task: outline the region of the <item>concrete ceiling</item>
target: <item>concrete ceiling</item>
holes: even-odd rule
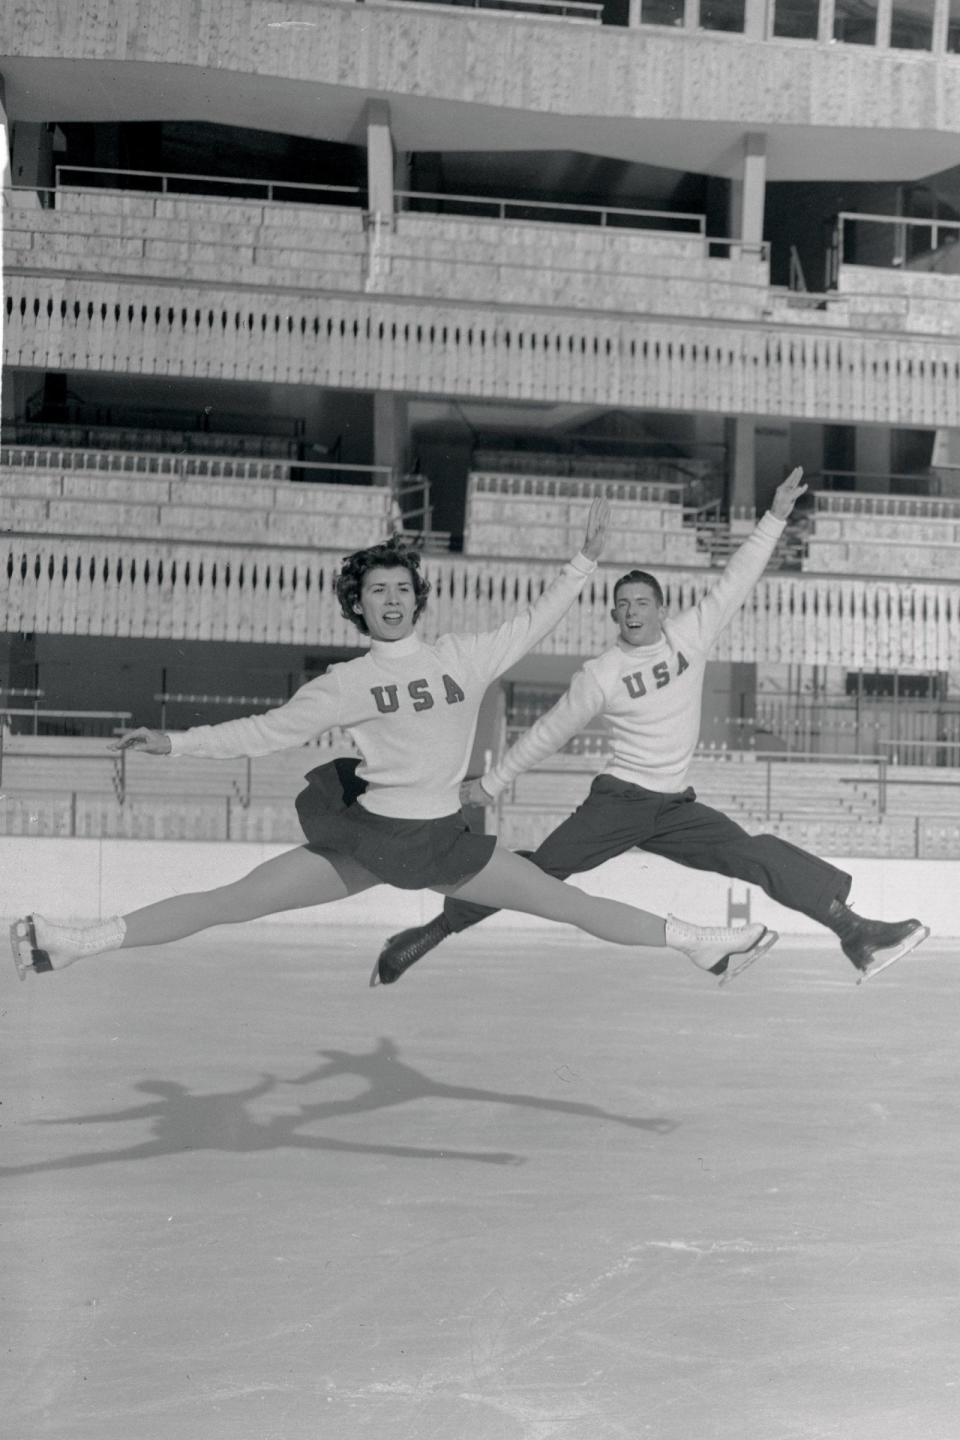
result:
[[[14,120],[55,121],[192,120],[270,130],[331,141],[359,144],[364,142],[364,110],[368,91],[245,74],[242,86],[233,72],[179,65],[67,61],[15,57],[0,60],[8,113]],[[566,151],[625,160],[664,169],[727,177],[736,173],[744,127],[733,122],[621,118],[543,114],[415,96],[381,96],[389,102],[396,146],[402,151]],[[958,163],[960,135],[872,128],[785,126],[768,127],[768,180],[915,180]]]
[[[570,429],[578,429],[592,419],[607,413],[607,407],[592,406],[569,403],[535,405],[531,403],[461,402],[412,400],[409,409],[411,425],[418,429],[454,430],[466,427],[476,433],[502,433],[540,432],[551,435]]]

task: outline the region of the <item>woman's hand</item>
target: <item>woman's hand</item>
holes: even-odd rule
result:
[[[599,496],[592,502],[588,517],[585,538],[581,550],[585,557],[592,561],[597,561],[603,549],[610,520],[610,506],[605,497]]]
[[[489,806],[493,804],[493,799],[482,786],[480,777],[471,779],[466,779],[460,784],[459,797],[461,806]]]
[[[120,737],[107,747],[114,750],[138,750],[148,754],[161,755],[171,754],[172,746],[168,733],[162,731],[139,727],[122,733]]]
[[[771,513],[780,520],[786,520],[790,515],[796,502],[807,490],[807,485],[803,483],[803,467],[795,467],[776,490],[770,506]]]

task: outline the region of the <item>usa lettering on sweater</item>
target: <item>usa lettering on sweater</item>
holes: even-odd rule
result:
[[[433,708],[435,702],[429,688],[429,681],[425,676],[406,683],[406,691],[413,703],[413,712],[419,712]],[[379,714],[393,713],[400,710],[399,686],[395,684],[370,687]],[[440,677],[444,688],[444,697],[448,705],[463,703],[465,699],[465,692],[455,680],[444,672]]]

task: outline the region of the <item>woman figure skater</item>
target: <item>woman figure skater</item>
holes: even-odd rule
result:
[[[393,539],[347,556],[335,584],[342,613],[371,641],[368,651],[302,686],[287,704],[263,714],[172,733],[143,728],[130,729],[113,746],[157,755],[220,758],[254,757],[305,744],[326,730],[341,726],[352,736],[362,760],[337,759],[310,772],[296,804],[306,843],[264,863],[239,881],[207,891],[185,893],[100,922],[70,927],[32,913],[11,927],[13,953],[19,974],[50,972],[97,953],[166,944],[209,928],[336,901],[384,882],[405,889],[425,888],[488,906],[511,909],[571,924],[614,944],[676,948],[701,968],[723,977],[741,969],[778,938],[758,923],[738,928],[704,928],[612,901],[597,899],[546,874],[490,837],[469,832],[460,809],[459,788],[469,762],[480,703],[489,684],[541,641],[563,617],[596,567],[609,517],[609,505],[600,499],[591,508],[582,550],[530,607],[489,633],[446,635],[427,645],[415,633],[430,587],[420,574],[420,556]]]

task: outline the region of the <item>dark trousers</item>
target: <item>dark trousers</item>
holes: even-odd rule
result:
[[[721,812],[698,802],[693,788],[665,795],[602,774],[595,779],[588,796],[575,812],[545,839],[530,857],[540,869],[560,879],[588,871],[634,847],[654,853],[685,866],[730,876],[759,886],[777,902],[823,923],[833,899],[845,900],[852,884],[851,876],[789,842],[769,834],[751,835]],[[488,908],[448,898],[443,911],[453,931],[461,931],[495,912]]]

